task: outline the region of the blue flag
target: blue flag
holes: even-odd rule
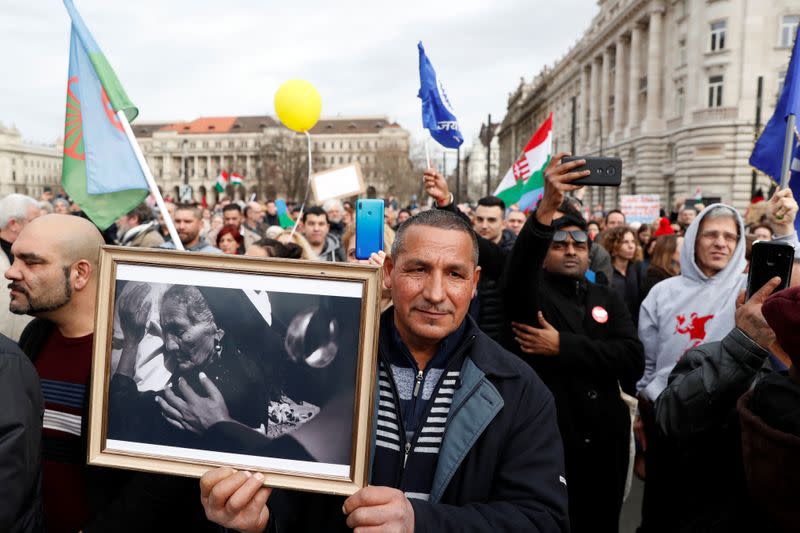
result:
[[[448,148],[458,148],[464,141],[456,118],[443,86],[438,78],[432,65],[425,53],[423,45],[420,41],[418,45],[419,53],[420,88],[418,96],[422,101],[422,119],[423,127],[428,129],[432,137],[441,145]]]
[[[800,40],[796,36],[791,58],[784,82],[783,88],[777,103],[774,113],[756,143],[749,161],[750,165],[760,170],[779,183],[783,156],[783,152],[786,130],[786,122],[789,114],[800,115],[800,51]],[[800,190],[800,180],[791,180],[790,183],[796,198],[800,198],[796,189]],[[800,26],[797,33],[800,34]]]

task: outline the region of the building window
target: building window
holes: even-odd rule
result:
[[[644,76],[639,79],[639,92],[642,93],[646,93],[647,91],[647,76]]]
[[[710,51],[714,52],[723,50],[725,47],[725,43],[726,21],[720,21],[711,24],[710,43]]]
[[[800,24],[800,15],[786,15],[781,18],[780,33],[780,47],[792,47],[797,30],[798,24]]]
[[[679,67],[687,64],[687,56],[686,39],[679,39],[678,46],[678,55],[677,59]]]
[[[778,86],[777,97],[779,98],[781,94],[783,91],[787,71],[783,70],[778,73]]]
[[[721,107],[722,104],[723,76],[713,76],[709,77],[708,100],[708,108]]]
[[[683,87],[677,87],[676,92],[675,102],[676,114],[681,117],[684,113],[685,107],[685,95]]]

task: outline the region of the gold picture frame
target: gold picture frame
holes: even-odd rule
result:
[[[108,246],[101,250],[90,390],[88,464],[192,477],[199,477],[212,468],[223,466],[263,473],[265,486],[344,495],[350,495],[366,485],[369,477],[369,462],[377,368],[378,330],[380,310],[380,269],[376,266],[261,258]],[[352,390],[343,387],[346,406],[352,405],[349,427],[341,428],[351,433],[348,464],[328,463],[326,459],[294,460],[238,452],[167,444],[134,438],[109,438],[109,420],[123,420],[118,388],[114,388],[115,402],[110,402],[113,360],[115,326],[121,327],[117,305],[119,286],[148,285],[148,294],[160,284],[166,287],[183,285],[238,298],[244,293],[280,297],[284,302],[319,301],[333,309],[354,309],[359,316],[350,317],[352,329],[339,332],[340,345],[355,346],[355,352],[337,353],[344,368],[355,368]],[[317,370],[294,360],[291,367],[300,380]],[[175,370],[161,390],[140,391],[137,387],[135,397],[163,394],[180,370]],[[166,361],[175,360],[162,339],[163,372],[168,374]],[[346,323],[347,317],[335,314],[330,323],[332,339],[335,320]],[[329,382],[349,383],[349,371]],[[272,426],[262,425],[265,440]],[[230,299],[225,295],[218,305],[228,305]],[[144,428],[155,417],[142,418]],[[348,393],[352,393],[352,404],[346,403]],[[186,432],[186,440],[191,442],[192,435]],[[257,359],[271,355],[258,354]],[[320,413],[327,413],[323,404]],[[270,323],[265,330],[276,326]]]

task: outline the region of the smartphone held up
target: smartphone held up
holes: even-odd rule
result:
[[[561,163],[565,163],[578,160],[585,160],[585,164],[574,169],[574,173],[587,170],[591,172],[588,176],[576,179],[572,181],[572,185],[617,187],[621,186],[622,168],[622,162],[620,158],[612,157],[572,156],[562,157]]]
[[[356,248],[355,255],[357,259],[362,260],[369,259],[372,253],[376,253],[384,249],[384,201],[381,199],[359,199],[356,203],[356,230],[355,234],[356,242]]]

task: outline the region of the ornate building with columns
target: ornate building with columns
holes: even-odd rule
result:
[[[0,197],[12,193],[26,194],[35,198],[40,196],[46,186],[51,186],[56,193],[60,189],[61,168],[63,147],[56,144],[52,145],[35,144],[24,142],[21,134],[15,126],[7,127],[0,123]]]
[[[528,139],[552,110],[554,114],[554,148],[582,155],[621,156],[623,163],[623,180],[621,188],[588,187],[587,196],[592,205],[616,206],[619,194],[657,193],[667,206],[680,196],[693,196],[699,188],[705,196],[716,196],[738,208],[745,208],[755,187],[769,188],[769,178],[754,174],[748,162],[756,133],[758,113],[762,128],[772,113],[789,62],[794,33],[800,20],[800,4],[795,0],[598,0],[599,11],[586,31],[564,57],[536,75],[530,83],[523,81],[509,97],[506,116],[499,129],[501,172],[514,163]]]
[[[165,123],[137,123],[132,127],[157,182],[165,195],[178,196],[180,184],[190,185],[198,202],[204,197],[211,204],[219,198],[213,186],[220,171],[235,172],[244,177],[244,188],[228,189],[227,194],[241,199],[254,193],[260,198],[287,197],[279,172],[289,172],[288,167],[302,176],[304,185],[307,171],[306,142],[304,135],[291,133],[270,116],[232,116],[228,117],[202,117],[189,122]],[[373,185],[381,196],[393,194],[411,167],[409,156],[409,133],[384,116],[322,118],[311,131],[313,169],[317,171],[354,162],[360,162],[367,185]],[[291,145],[290,156],[277,157],[276,150],[288,151]]]

